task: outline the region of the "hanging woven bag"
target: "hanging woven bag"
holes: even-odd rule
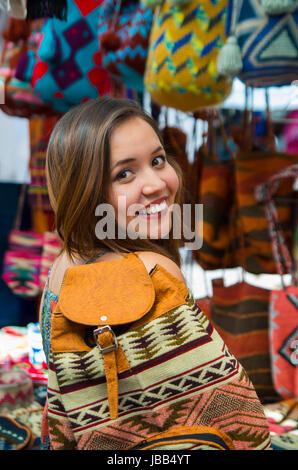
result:
[[[153,19],[153,11],[141,4],[139,0],[104,0],[99,9],[98,32],[99,47],[102,55],[102,60],[104,68],[108,71],[111,77],[123,83],[128,87],[141,92],[144,87],[143,79],[148,49],[149,38]]]
[[[149,49],[144,80],[146,89],[150,93],[152,100],[161,105],[178,109],[185,112],[191,112],[201,109],[221,104],[230,93],[232,84],[230,79],[219,74],[216,69],[217,56],[225,40],[225,30],[227,14],[228,1],[220,0],[216,2],[209,0],[198,1],[194,0],[182,5],[167,1],[155,8],[155,15],[149,45]]]
[[[218,57],[217,66],[218,72],[231,77],[237,76],[249,86],[260,87],[281,86],[291,84],[298,77],[298,5],[296,0],[231,0],[229,6],[229,36]]]

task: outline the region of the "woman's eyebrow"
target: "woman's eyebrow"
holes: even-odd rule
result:
[[[115,168],[124,164],[132,162],[136,160],[135,158],[129,158],[122,160],[118,161],[112,169],[111,171],[113,171]]]
[[[136,161],[136,158],[125,158],[127,159],[119,160],[112,169],[111,171],[112,171],[117,167],[131,162]],[[164,150],[162,146],[158,146],[151,154],[152,155],[162,150],[162,151]]]

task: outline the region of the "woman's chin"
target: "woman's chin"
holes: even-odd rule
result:
[[[171,219],[166,216],[162,217],[158,217],[154,214],[155,217],[146,217],[139,215],[132,221],[128,224],[127,229],[127,234],[129,238],[136,239],[136,238],[145,239],[155,240],[160,239],[168,239],[170,234],[171,226]]]

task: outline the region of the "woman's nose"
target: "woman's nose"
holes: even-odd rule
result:
[[[146,172],[146,175],[144,175],[144,179],[142,189],[143,194],[146,195],[164,190],[166,187],[166,182],[162,179],[160,177],[154,170],[150,170]]]

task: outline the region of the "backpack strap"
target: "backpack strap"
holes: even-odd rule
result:
[[[99,348],[102,354],[103,359],[106,378],[108,399],[110,419],[118,419],[118,378],[117,357],[116,352],[118,345],[116,337],[112,330],[109,326],[105,326],[94,331],[94,337],[96,337],[96,341]]]
[[[107,253],[106,251],[102,251],[100,252],[86,262],[84,263],[86,264],[90,264],[92,263],[101,256]]]

